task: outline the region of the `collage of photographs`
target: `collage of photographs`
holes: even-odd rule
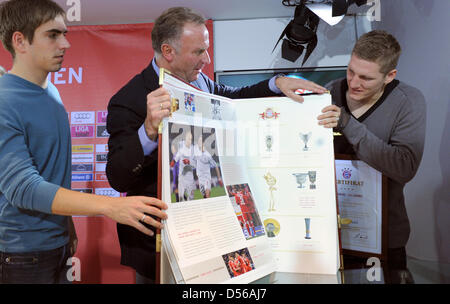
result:
[[[236,217],[239,222],[244,238],[248,240],[265,235],[265,229],[256,207],[253,195],[247,183],[231,185],[224,184],[220,160],[216,152],[216,129],[177,123],[169,123],[170,167],[171,197],[171,203],[184,203],[204,199],[227,196],[233,207]],[[222,256],[231,277],[235,277],[254,269],[255,267],[248,249],[243,249]],[[194,98],[190,101],[194,104]]]

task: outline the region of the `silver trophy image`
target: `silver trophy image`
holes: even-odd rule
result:
[[[316,182],[316,171],[308,171],[308,175],[310,183],[310,189],[316,189],[315,180]]]
[[[307,145],[308,142],[311,137],[312,133],[313,132],[304,133],[300,132],[299,135],[300,135],[300,139],[302,140],[304,144],[303,151],[308,151],[309,149]]]
[[[299,185],[298,188],[305,188],[305,186],[304,184],[306,181],[308,174],[304,173],[295,173],[293,174],[296,178],[296,180]]]
[[[267,147],[266,151],[268,152],[271,152],[272,151],[273,141],[273,137],[271,135],[267,135],[266,138],[266,149]]]
[[[305,224],[306,228],[305,226],[306,230],[305,239],[311,239],[310,223],[310,218],[305,218]]]

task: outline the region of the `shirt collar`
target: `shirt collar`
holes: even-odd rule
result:
[[[160,70],[157,64],[156,63],[156,58],[154,57],[152,61],[152,65],[154,70],[156,73],[159,79],[159,70]]]

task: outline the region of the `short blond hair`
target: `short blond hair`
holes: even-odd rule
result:
[[[385,75],[396,68],[401,54],[401,47],[400,45],[394,36],[385,31],[379,30],[374,30],[361,36],[356,43],[352,52],[355,55],[359,58],[365,60],[378,63],[380,66],[380,72]]]

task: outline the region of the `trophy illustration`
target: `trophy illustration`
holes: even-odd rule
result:
[[[310,218],[305,218],[306,233],[305,238],[306,239],[311,239],[310,230]]]
[[[300,132],[299,135],[300,135],[300,139],[302,140],[304,144],[303,151],[308,151],[309,148],[308,148],[307,144],[312,134],[312,132],[309,132],[305,134]]]
[[[270,223],[266,225],[267,235],[270,239],[271,238],[275,237],[275,233],[274,232],[276,228],[275,227],[273,223]]]
[[[273,238],[277,236],[280,231],[280,225],[278,221],[272,218],[270,218],[265,220],[264,221],[264,225],[266,229],[267,233],[267,235],[269,238]]]
[[[211,111],[212,115],[212,119],[218,120],[222,120],[221,115],[220,102],[219,100],[211,99],[211,104],[212,106]]]
[[[175,112],[179,110],[179,99],[175,98],[171,98],[171,102],[170,115],[171,116],[173,112]]]
[[[299,185],[298,188],[305,188],[304,184],[306,181],[307,175],[309,174],[303,173],[295,173],[293,174],[296,178],[296,180]]]
[[[271,175],[270,172],[265,175],[264,174],[264,179],[265,179],[268,186],[269,186],[270,196],[269,208],[268,211],[275,211],[274,204],[275,206],[275,199],[274,201],[273,191],[278,190],[273,186],[275,186],[277,181],[276,178]]]
[[[310,185],[310,189],[316,189],[316,185],[314,184],[316,180],[316,171],[308,171],[308,175],[310,183],[311,183]]]
[[[273,141],[273,137],[271,135],[267,135],[266,138],[266,148],[267,148],[266,150],[267,152],[271,152],[272,150]]]

